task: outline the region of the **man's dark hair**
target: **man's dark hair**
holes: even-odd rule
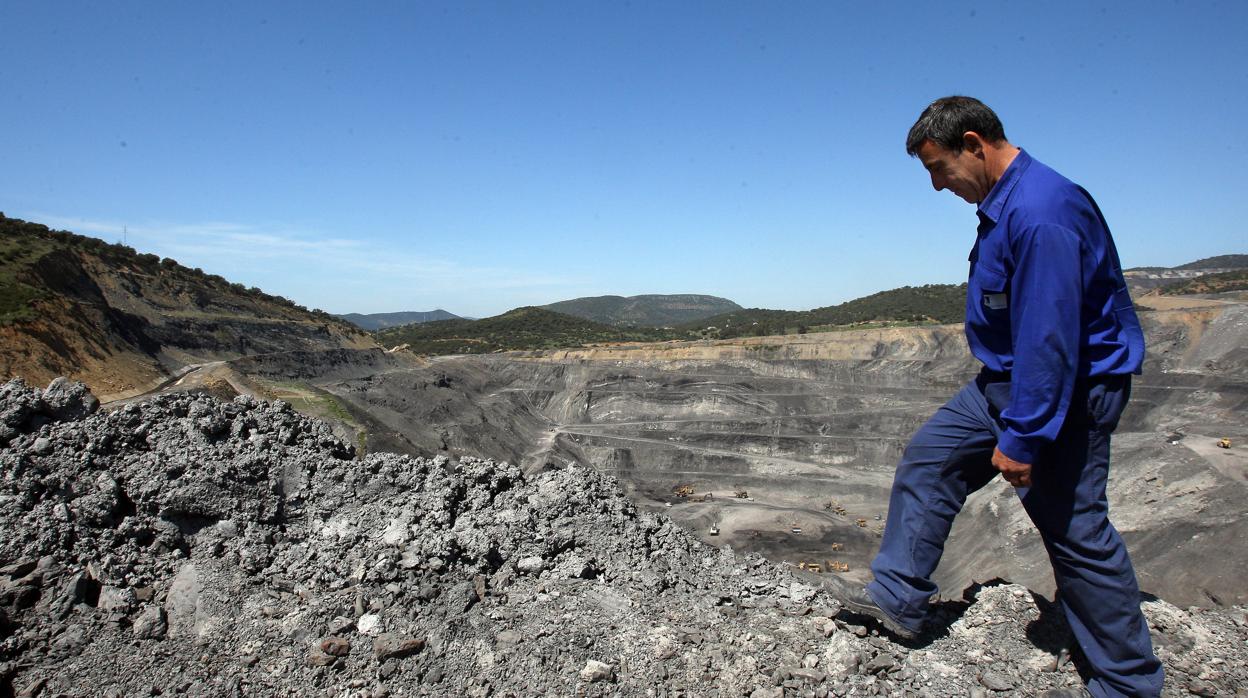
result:
[[[963,136],[967,131],[973,131],[992,144],[1005,140],[1004,128],[996,114],[987,106],[975,98],[963,96],[951,96],[938,99],[930,104],[922,113],[910,130],[906,142],[906,152],[915,157],[924,141],[929,140],[942,147],[956,153],[964,149]]]

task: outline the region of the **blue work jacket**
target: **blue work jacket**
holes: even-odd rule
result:
[[[1044,447],[1056,439],[1066,417],[1078,384],[1101,376],[1140,373],[1145,351],[1143,335],[1121,271],[1118,255],[1104,218],[1091,196],[1083,189],[1021,150],[978,208],[978,237],[971,252],[965,330],[972,353],[990,370],[1010,375],[1010,404],[1000,413],[1005,426],[997,447],[1007,456],[1023,463],[1036,463]]]

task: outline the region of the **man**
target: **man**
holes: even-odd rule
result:
[[[1143,338],[1105,219],[1088,193],[1007,141],[1001,122],[986,105],[970,97],[952,96],[932,102],[911,129],[905,147],[924,164],[937,191],[944,189],[977,206],[978,236],[971,251],[965,329],[971,351],[983,364],[981,374],[943,407],[913,436],[896,471],[881,549],[872,564],[874,579],[866,588],[845,592],[847,609],[875,617],[903,639],[917,636],[936,586],[931,580],[953,521],[967,497],[1000,473],[1013,487],[1042,537],[1053,567],[1062,609],[1094,673],[1087,690],[1094,696],[1159,696],[1164,672],[1153,652],[1132,566],[1122,540],[1107,518],[1106,486],[1111,433],[1130,395],[1130,375],[1139,372],[1144,356]]]

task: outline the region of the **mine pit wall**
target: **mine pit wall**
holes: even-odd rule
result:
[[[611,473],[640,505],[663,510],[710,543],[763,552],[780,561],[846,561],[852,579],[864,579],[882,528],[893,470],[910,435],[977,370],[958,326],[757,338],[730,343],[691,343],[440,358],[409,368],[391,367],[369,375],[331,369],[317,382],[357,412],[369,415],[389,433],[397,450],[417,454],[477,455],[519,463],[531,471],[580,462]],[[1208,454],[1197,445],[1226,435],[1243,444],[1248,393],[1241,347],[1248,344],[1241,307],[1145,314],[1143,320],[1151,352],[1117,434],[1110,484],[1111,514],[1132,550],[1143,589],[1179,604],[1245,603],[1248,598],[1241,586],[1248,568],[1241,541],[1247,539],[1244,450]],[[1044,551],[1011,488],[998,481],[970,499],[955,528],[936,581],[955,596],[972,582],[1002,577],[1051,594],[1051,573]],[[714,493],[710,502],[676,497],[671,490],[678,484],[692,485],[696,496]],[[1175,430],[1194,436],[1171,445],[1165,437]],[[747,490],[750,500],[735,500],[737,490]]]

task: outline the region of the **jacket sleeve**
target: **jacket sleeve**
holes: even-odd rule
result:
[[[1056,439],[1069,409],[1076,380],[1082,329],[1082,248],[1080,236],[1074,231],[1058,225],[1045,224],[1025,227],[1011,244],[1016,265],[1010,283],[1010,316],[1013,356],[1010,403],[1001,416],[1006,428],[999,439],[998,448],[1011,459],[1028,464],[1036,463],[1043,447]]]

